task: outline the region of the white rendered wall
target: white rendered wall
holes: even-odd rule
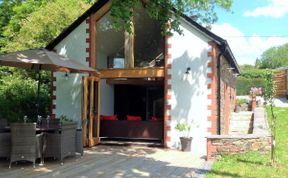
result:
[[[87,74],[69,74],[68,80],[64,77],[64,73],[57,72],[53,74],[56,76],[56,111],[54,111],[57,117],[62,116],[60,115],[65,115],[74,120],[78,122],[78,126],[81,122],[82,104],[82,76]],[[90,65],[86,61],[87,54],[85,49],[89,46],[86,42],[86,38],[89,37],[85,30],[89,27],[84,20],[78,27],[63,40],[58,44],[55,48],[59,54],[63,55],[75,60],[86,66]]]
[[[114,85],[110,85],[105,82],[107,81],[103,79],[102,81],[101,79],[101,101],[100,99],[101,105],[101,110],[100,114],[103,115],[114,115]]]
[[[172,66],[171,73],[172,77],[171,82],[171,117],[171,130],[168,134],[171,138],[171,142],[168,143],[170,147],[179,148],[179,138],[180,134],[175,130],[175,127],[178,122],[186,122],[191,123],[191,130],[189,135],[193,137],[192,146],[192,154],[202,155],[206,155],[206,140],[208,123],[207,119],[210,112],[208,112],[208,105],[210,101],[207,97],[211,90],[206,86],[211,82],[207,75],[212,70],[207,66],[211,58],[207,56],[210,49],[208,45],[209,40],[204,37],[185,22],[182,22],[181,27],[184,35],[180,35],[176,33],[169,39],[172,46],[169,52],[172,56]],[[189,66],[191,69],[189,75],[185,74],[186,70]]]

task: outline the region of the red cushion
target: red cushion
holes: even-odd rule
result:
[[[154,122],[161,121],[161,118],[155,117],[156,116],[151,116],[151,121],[156,121]]]
[[[117,117],[117,115],[108,116],[102,115],[99,117],[103,120],[118,120]]]
[[[142,121],[141,116],[135,116],[127,115],[127,120],[130,121],[141,121],[141,119]]]

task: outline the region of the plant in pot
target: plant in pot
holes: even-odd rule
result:
[[[191,138],[189,135],[191,126],[190,128],[190,125],[186,122],[182,122],[184,123],[178,123],[175,128],[177,131],[181,133],[180,139],[181,145],[181,150],[184,151],[191,151],[192,136]]]
[[[236,99],[236,101],[235,112],[246,111],[248,110],[248,107],[247,102],[249,102],[245,99]]]

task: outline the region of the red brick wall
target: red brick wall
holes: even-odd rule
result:
[[[51,89],[52,87],[51,94],[51,102],[52,100],[51,107],[51,114],[52,112],[51,117],[52,119],[56,117],[56,75],[55,77],[56,73],[52,72],[51,75],[51,84],[52,82],[51,86],[52,84]]]
[[[171,66],[172,60],[171,62],[172,58],[170,51],[170,50],[172,46],[170,42],[171,37],[170,36],[166,36],[165,39],[165,67],[164,86],[164,110],[164,147],[169,147],[169,143],[171,140],[169,133],[171,130],[170,122],[171,120],[171,106],[170,102],[171,98],[171,81],[172,75],[171,77],[171,72],[172,64]]]
[[[211,49],[208,53],[208,56],[211,57],[211,61],[208,63],[208,67],[210,67],[211,71],[211,72],[207,74],[211,81],[212,82],[208,84],[208,89],[211,89],[211,93],[208,96],[208,100],[212,101],[211,102],[207,109],[209,110],[211,114],[208,117],[208,121],[210,124],[210,126],[207,131],[210,134],[216,134],[217,132],[217,48],[215,43],[213,42],[209,42],[209,47],[210,45]]]
[[[228,70],[229,64],[227,60],[222,56],[220,61],[221,69],[221,87],[220,85],[221,91],[220,112],[221,122],[220,120],[221,126],[221,134],[229,134],[229,128],[231,112],[235,105],[235,93],[236,95],[235,88],[235,78],[231,71]],[[218,115],[217,110],[218,105],[217,96],[217,58],[218,52],[217,54],[218,46],[213,42],[208,42],[211,49],[207,55],[211,57],[211,61],[208,63],[208,67],[210,67],[211,71],[208,75],[211,81],[208,85],[208,89],[211,89],[211,93],[207,96],[210,101],[208,108],[211,114],[208,118],[208,122],[210,126],[207,131],[210,135],[217,135],[217,119]],[[211,154],[215,148],[208,140],[207,145],[207,159],[211,159]]]

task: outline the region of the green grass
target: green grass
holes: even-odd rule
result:
[[[218,161],[214,163],[211,171],[207,174],[206,178],[223,177],[230,177],[265,178],[283,178],[288,177],[288,115],[288,108],[275,108],[275,114],[277,118],[276,141],[276,159],[277,163],[273,166],[271,166],[270,159],[270,154],[261,154],[258,152],[250,152],[245,154],[241,154],[230,156],[224,156]],[[268,115],[271,120],[271,114],[268,109]]]

